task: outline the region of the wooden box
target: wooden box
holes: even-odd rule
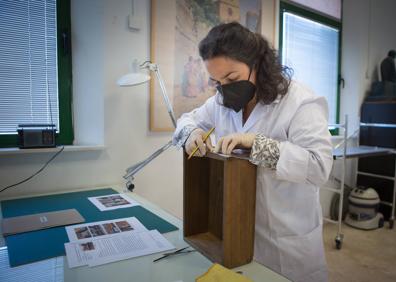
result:
[[[209,153],[205,158],[194,157],[187,161],[187,154],[184,155],[184,239],[198,251],[214,262],[220,263],[226,267],[232,268],[249,263],[253,257],[255,222],[256,170],[256,166],[245,159],[234,157],[227,157],[217,154]]]

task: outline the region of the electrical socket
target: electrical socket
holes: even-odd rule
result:
[[[128,24],[129,28],[133,30],[138,31],[141,29],[141,17],[139,16],[130,14],[128,17]]]

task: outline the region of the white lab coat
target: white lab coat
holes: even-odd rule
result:
[[[236,132],[243,133],[259,133],[276,140],[280,141],[280,157],[275,171],[259,166],[257,176],[256,213],[254,259],[258,262],[287,277],[293,281],[316,282],[327,281],[327,270],[324,252],[322,234],[322,214],[319,199],[319,186],[327,181],[332,165],[332,150],[329,131],[327,127],[328,121],[328,111],[326,99],[315,95],[307,88],[296,82],[292,82],[288,94],[281,99],[279,98],[269,105],[257,104],[245,124],[242,126],[242,111],[237,113],[221,105],[217,102],[222,96],[215,96],[208,99],[205,104],[189,113],[184,114],[179,118],[175,137],[185,125],[193,125],[208,130],[214,126],[216,142],[220,137]]]

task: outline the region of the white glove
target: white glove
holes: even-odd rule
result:
[[[208,137],[204,144],[203,140],[206,133],[206,132],[200,128],[198,128],[193,130],[187,140],[186,139],[185,148],[186,151],[189,156],[198,145],[199,150],[193,155],[196,156],[203,156],[206,154],[207,150],[212,151],[213,149],[211,142],[211,139],[209,138]]]
[[[251,133],[235,133],[221,138],[220,139],[217,144],[214,151],[216,153],[220,153],[218,152],[225,154],[230,155],[232,151],[236,148],[245,148],[247,149],[252,148],[256,135],[257,134]]]

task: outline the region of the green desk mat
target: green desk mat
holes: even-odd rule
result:
[[[119,193],[109,187],[104,189],[76,192],[12,200],[1,201],[1,205],[3,218],[55,211],[74,208],[78,210],[85,219],[85,223],[129,217],[136,217],[148,230],[157,229],[161,234],[179,229],[141,206],[137,206],[129,208],[125,208],[102,212],[89,201],[88,197],[98,196]],[[58,256],[65,256],[64,243],[69,242],[65,228],[65,226],[36,231],[23,233],[5,237],[9,255],[9,260],[11,267],[17,266]]]

